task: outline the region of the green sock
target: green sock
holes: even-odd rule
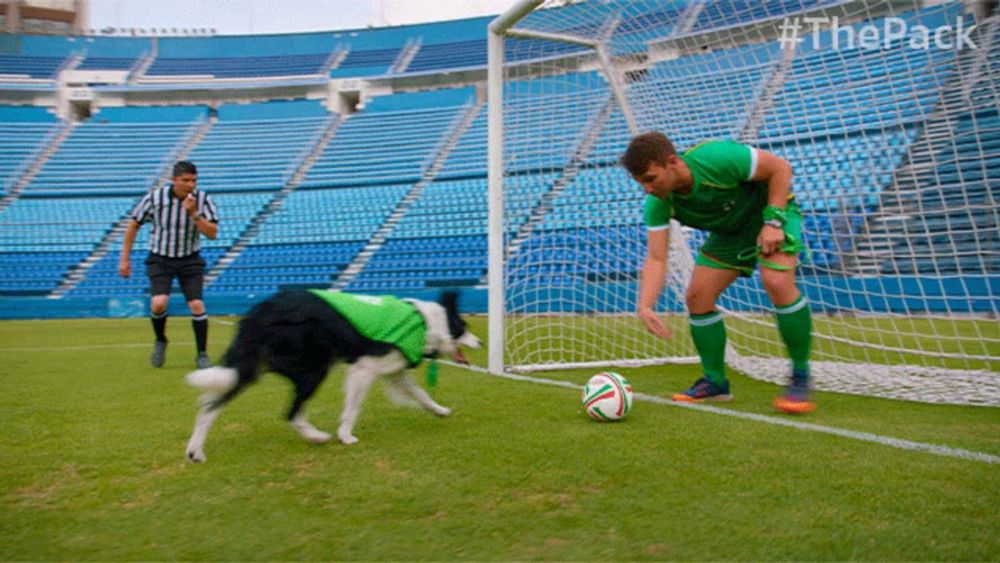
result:
[[[726,331],[722,316],[717,310],[713,312],[701,315],[691,314],[689,319],[691,336],[700,357],[704,373],[711,382],[720,385],[726,381],[725,366]]]
[[[792,303],[785,306],[776,307],[777,324],[781,337],[785,344],[795,372],[808,374],[810,353],[812,340],[811,334],[812,326],[812,317],[808,302],[802,295]]]

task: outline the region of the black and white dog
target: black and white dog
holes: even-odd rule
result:
[[[209,429],[223,406],[256,380],[265,367],[280,374],[294,383],[295,395],[287,416],[288,421],[307,441],[323,444],[332,438],[331,434],[319,430],[307,421],[303,406],[324,380],[332,366],[339,361],[349,362],[345,382],[345,399],[337,435],[344,444],[356,444],[353,429],[365,397],[375,379],[382,376],[388,384],[387,391],[396,401],[413,401],[437,416],[448,416],[452,410],[438,404],[405,374],[405,370],[418,364],[424,356],[435,357],[439,354],[450,354],[462,359],[458,345],[480,348],[480,340],[468,331],[457,311],[457,295],[445,293],[439,302],[351,295],[346,293],[296,290],[281,292],[256,305],[242,320],[221,366],[195,371],[186,376],[189,384],[206,390],[186,452],[191,462],[206,462],[203,446]],[[333,298],[349,300],[348,306],[339,308],[331,305]],[[391,343],[392,337],[380,337],[393,332],[404,344]],[[394,313],[381,314],[381,305],[392,305]],[[381,336],[371,337],[373,331]]]

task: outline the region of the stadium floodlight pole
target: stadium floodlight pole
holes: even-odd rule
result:
[[[488,287],[489,346],[488,369],[492,374],[503,372],[505,305],[503,246],[504,241],[503,216],[503,155],[504,135],[503,130],[504,34],[508,29],[541,4],[544,0],[520,0],[488,25],[488,82],[487,87],[488,109]]]

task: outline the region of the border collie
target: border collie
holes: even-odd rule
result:
[[[192,372],[186,378],[189,384],[205,390],[186,452],[191,462],[206,462],[203,446],[209,429],[223,407],[257,379],[265,367],[292,381],[296,393],[286,416],[292,427],[311,443],[327,443],[333,436],[316,428],[306,419],[304,404],[316,391],[334,364],[341,360],[350,364],[346,372],[344,405],[337,434],[343,444],[357,443],[353,429],[365,397],[374,380],[380,376],[387,382],[390,397],[398,401],[415,402],[438,417],[448,416],[452,410],[438,404],[405,374],[405,370],[420,363],[423,358],[449,353],[462,360],[458,345],[479,349],[480,339],[467,331],[465,323],[458,315],[456,293],[444,293],[439,303],[313,290],[282,291],[256,305],[243,319],[221,365]]]

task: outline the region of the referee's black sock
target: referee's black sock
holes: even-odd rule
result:
[[[197,353],[205,353],[207,346],[208,321],[208,313],[192,317],[192,325],[196,340]]]
[[[158,341],[166,342],[167,340],[165,333],[165,329],[168,316],[167,310],[163,312],[158,314],[151,312],[151,320],[157,342]]]

